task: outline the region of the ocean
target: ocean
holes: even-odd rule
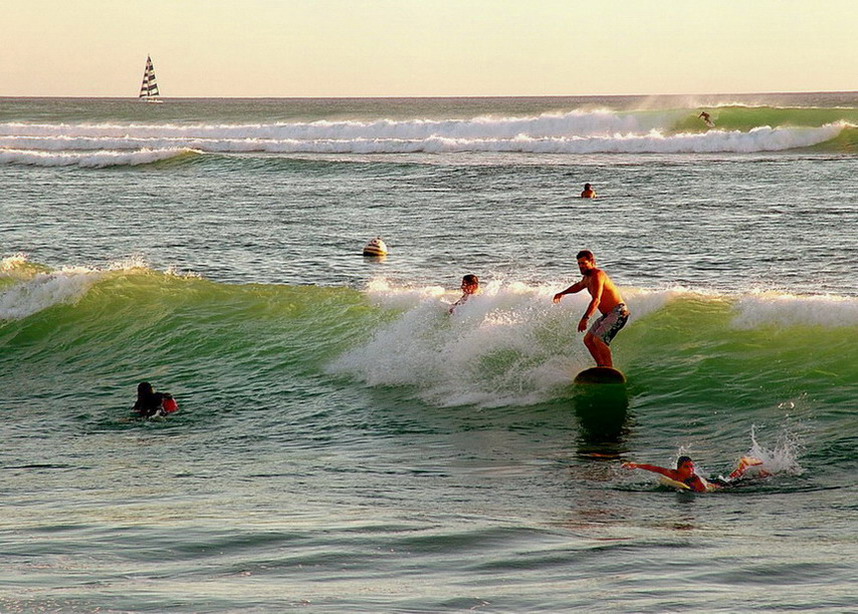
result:
[[[0,612],[710,612],[857,611],[858,417],[858,93],[713,96],[423,99],[165,99],[162,105],[123,99],[0,98],[0,414],[3,513],[0,519]],[[580,279],[574,255],[589,248],[620,288],[633,316],[611,346],[626,386],[575,387],[573,375],[593,364],[575,327],[589,300],[577,293],[554,305],[552,295]],[[652,473],[621,468],[623,460],[669,466],[690,454],[704,475],[727,474],[743,454],[761,458],[764,471],[716,493],[696,494],[668,489]],[[138,381],[175,395],[181,410],[165,419],[141,420],[131,413]],[[464,274],[478,274],[482,292],[449,314]],[[361,248],[376,236],[390,247],[387,258],[364,258]],[[577,198],[586,181],[599,193],[595,201]]]

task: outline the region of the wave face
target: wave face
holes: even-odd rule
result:
[[[827,151],[856,151],[858,112],[854,107],[832,108],[791,108],[724,105],[709,110],[714,126],[709,128],[698,116],[699,108],[646,110],[577,108],[524,115],[479,115],[457,118],[450,108],[448,117],[419,116],[342,118],[258,123],[187,120],[172,117],[163,121],[78,121],[50,122],[8,121],[0,124],[0,164],[97,167],[140,165],[201,153],[226,155],[254,153],[275,154],[458,154],[469,153],[566,154],[630,154],[751,153],[781,151],[814,147]]]
[[[228,285],[119,263],[113,269],[41,271],[16,267],[10,273],[8,264],[0,290],[0,335],[4,348],[4,404],[32,400],[31,382],[19,370],[40,370],[43,382],[64,381],[62,395],[81,392],[96,379],[132,386],[131,374],[156,373],[178,386],[193,385],[198,391],[228,389],[240,395],[268,396],[295,389],[301,379],[344,378],[379,390],[398,389],[432,406],[524,406],[561,400],[569,397],[571,377],[591,362],[574,328],[585,301],[579,294],[558,305],[551,304],[552,288],[517,283],[491,284],[451,316],[447,309],[457,296],[438,287],[398,288],[377,280],[364,292],[347,288],[273,285]],[[634,392],[658,406],[695,407],[730,414],[741,408],[776,408],[785,403],[826,403],[836,408],[855,396],[858,365],[858,298],[804,297],[767,293],[728,297],[677,291],[629,290],[624,294],[634,316],[613,344],[617,362],[627,374]],[[672,425],[682,416],[663,416]]]

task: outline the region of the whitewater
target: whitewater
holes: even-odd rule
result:
[[[346,612],[785,611],[845,612],[856,604],[855,475],[858,470],[858,324],[856,150],[858,94],[825,93],[712,97],[315,100],[167,100],[159,106],[118,99],[0,99],[0,394],[4,511],[0,524],[0,611]],[[579,279],[574,254],[589,248],[620,289],[633,316],[611,346],[628,385],[604,390],[575,388],[570,380],[592,362],[575,328],[588,300],[580,293],[554,305],[552,296]],[[687,453],[706,475],[728,474],[742,454],[760,458],[766,471],[721,492],[699,495],[672,491],[646,473],[621,469],[624,460],[669,466]],[[139,420],[129,411],[140,380],[177,397],[181,410],[165,420]],[[451,313],[464,274],[480,275],[482,292]],[[379,235],[391,250],[386,258],[363,258],[362,246]],[[585,181],[599,192],[595,201],[577,198]],[[697,117],[710,112],[714,129]]]
[[[193,152],[216,154],[251,153],[293,154],[300,153],[324,154],[487,153],[581,154],[606,153],[748,153],[799,149],[831,141],[855,126],[843,120],[818,126],[783,127],[757,126],[747,130],[674,131],[677,112],[661,115],[601,111],[543,115],[529,118],[504,118],[478,117],[470,120],[352,121],[325,121],[259,125],[89,124],[30,124],[12,122],[0,125],[0,163],[96,166],[129,165],[149,163]]]

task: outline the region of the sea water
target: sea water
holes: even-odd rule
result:
[[[0,412],[3,514],[0,518],[0,610],[7,612],[460,612],[852,611],[858,604],[856,518],[858,355],[858,192],[858,94],[826,94],[715,97],[290,100],[167,100],[160,106],[119,99],[0,99]],[[621,390],[576,390],[571,378],[592,363],[575,329],[588,298],[574,294],[553,305],[552,295],[580,279],[574,254],[586,247],[619,285],[633,316],[613,344],[615,363],[629,378]],[[650,474],[620,469],[623,460],[669,465],[689,453],[705,474],[727,474],[741,454],[759,456],[767,473],[716,493],[701,495],[668,491]],[[129,411],[141,380],[174,394],[182,410],[165,420],[140,421]],[[482,292],[449,314],[467,273],[480,275]],[[362,258],[362,246],[379,235],[391,249],[386,259]],[[577,198],[586,181],[599,192],[596,201]],[[697,116],[705,109],[716,123],[711,129]]]

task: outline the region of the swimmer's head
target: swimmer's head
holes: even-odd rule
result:
[[[676,466],[676,470],[682,475],[683,479],[686,479],[694,475],[695,475],[695,465],[691,458],[687,456],[681,456],[677,459]]]
[[[591,184],[589,183],[585,183],[584,185],[584,189],[586,190],[590,190],[591,188]]]
[[[139,383],[137,389],[138,396],[143,395],[153,394],[154,390],[152,384],[146,381]]]
[[[467,275],[463,276],[462,281],[461,288],[464,292],[468,294],[472,294],[476,292],[479,288],[479,280],[477,276],[472,274]]]

